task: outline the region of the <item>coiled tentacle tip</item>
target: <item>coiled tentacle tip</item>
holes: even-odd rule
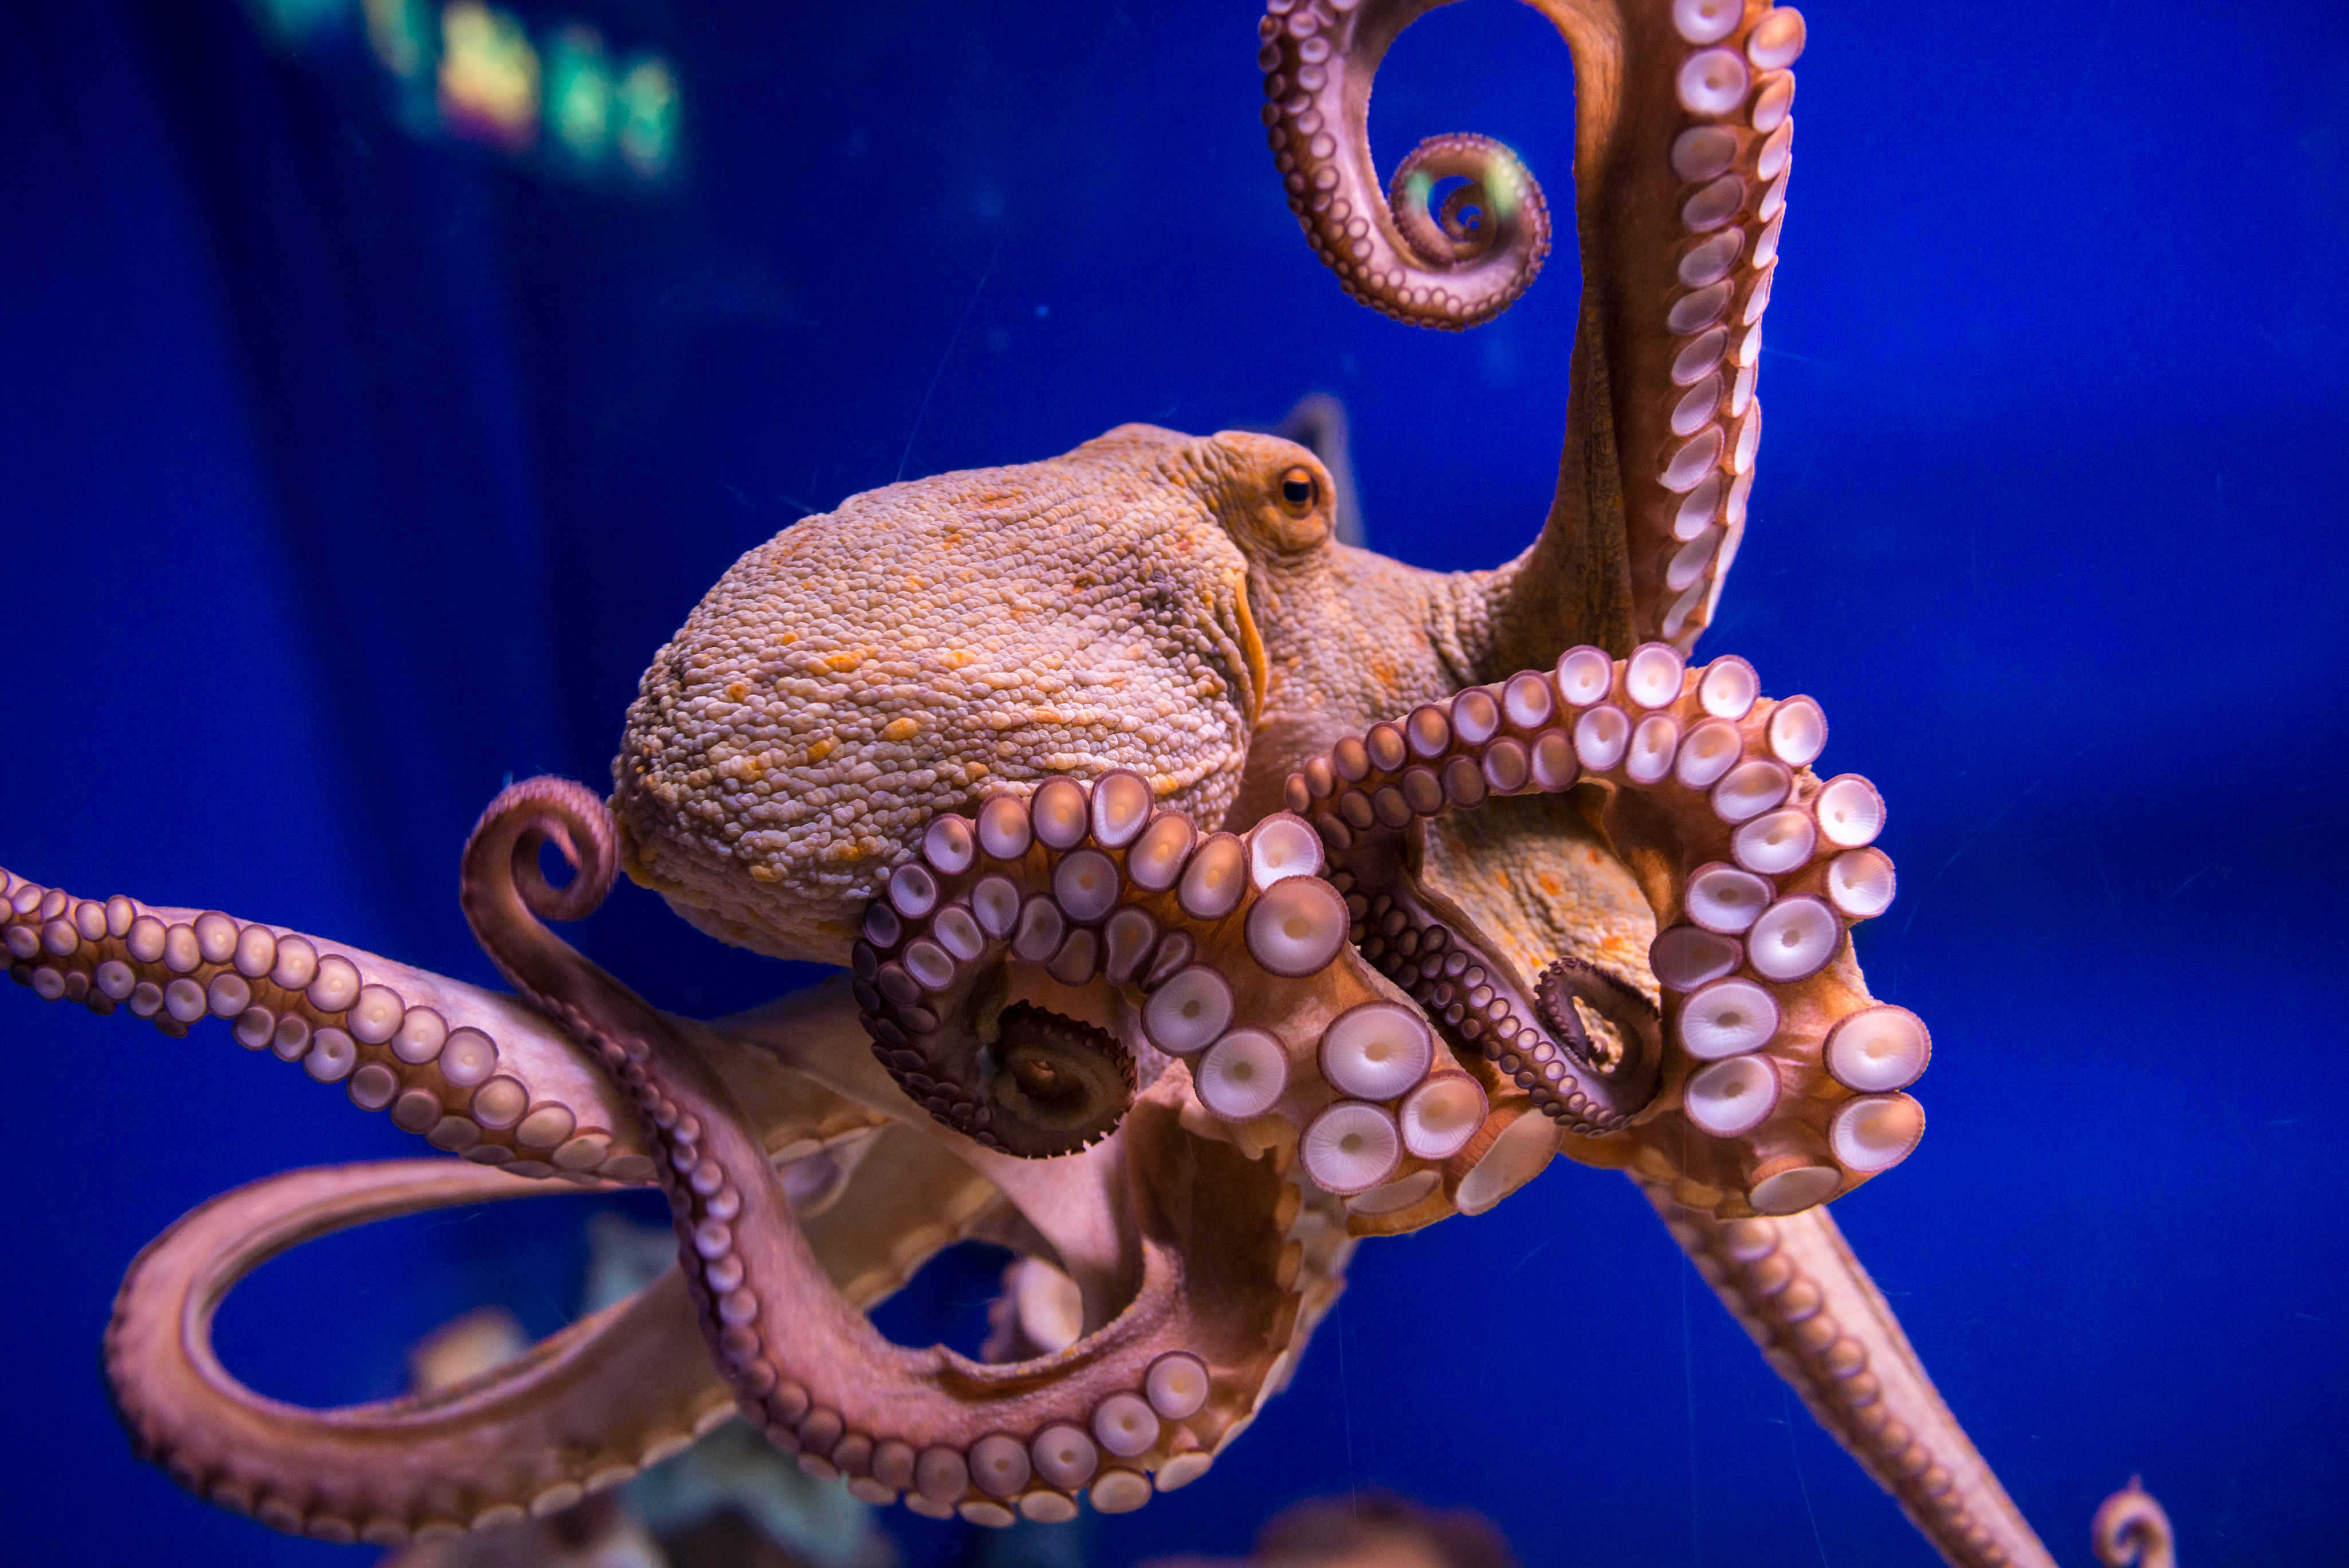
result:
[[[1332,8],[1272,0],[1260,25],[1268,136],[1290,205],[1318,253],[1352,296],[1405,323],[1455,331],[1480,325],[1507,309],[1537,275],[1551,246],[1550,222],[1543,191],[1514,152],[1491,138],[1468,134],[1440,135],[1424,140],[1401,162],[1382,199],[1368,142],[1366,116],[1371,82],[1381,55],[1408,16],[1367,18],[1354,4]]]
[[[620,861],[616,824],[605,800],[584,784],[554,776],[543,776],[506,786],[489,804],[465,847],[463,864],[468,883],[496,874],[498,854],[504,851],[506,872],[523,905],[540,919],[566,922],[581,920],[599,907],[615,882]],[[541,868],[538,851],[551,844],[574,871],[574,878],[559,889],[548,882]]]
[[[2161,1505],[2142,1488],[2140,1478],[2133,1476],[2127,1487],[2108,1496],[2098,1508],[2091,1523],[2092,1544],[2098,1559],[2107,1568],[2175,1568],[2174,1531]]]

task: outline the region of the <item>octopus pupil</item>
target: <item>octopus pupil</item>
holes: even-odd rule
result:
[[[1282,487],[1283,500],[1292,507],[1302,508],[1308,505],[1312,499],[1313,488],[1311,481],[1308,480],[1292,478],[1285,480]]]

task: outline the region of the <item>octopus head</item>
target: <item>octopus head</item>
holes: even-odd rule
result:
[[[1248,590],[1252,566],[1320,551],[1331,535],[1333,485],[1306,449],[1272,437],[1230,432],[1200,438],[1130,424],[1046,462],[954,473],[889,486],[795,524],[738,560],[652,661],[629,712],[614,777],[626,871],[711,934],[776,956],[843,961],[864,905],[940,813],[971,818],[990,797],[1030,794],[1044,779],[1132,769],[1154,799],[1212,826],[1233,802],[1268,673]]]

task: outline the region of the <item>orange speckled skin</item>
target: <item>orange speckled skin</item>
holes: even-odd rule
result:
[[[1124,427],[1052,461],[938,476],[854,497],[835,512],[805,520],[747,553],[727,573],[648,668],[629,714],[614,778],[629,872],[713,934],[781,956],[843,961],[854,919],[925,820],[1059,771],[1090,775],[1121,765],[1144,771],[1161,798],[1215,820],[1232,802],[1261,689],[1262,650],[1247,615],[1242,542],[1214,508],[1230,472],[1268,461],[1261,437],[1193,443],[1145,427]]]
[[[1200,438],[1128,425],[1044,462],[944,475],[874,490],[781,532],[732,566],[647,669],[614,766],[629,873],[711,934],[778,956],[843,962],[861,910],[929,819],[1063,773],[1089,779],[1123,766],[1148,776],[1159,799],[1207,825],[1244,826],[1277,807],[1281,779],[1304,757],[1384,716],[1483,677],[1488,574],[1430,573],[1330,541],[1330,477],[1302,447],[1238,431]],[[1313,475],[1317,497],[1304,518],[1287,517],[1272,499],[1280,476],[1300,468]]]

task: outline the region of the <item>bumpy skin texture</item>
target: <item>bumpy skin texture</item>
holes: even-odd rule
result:
[[[1231,804],[1265,686],[1264,651],[1246,598],[1247,518],[1225,519],[1228,496],[1299,460],[1289,444],[1237,433],[1197,440],[1145,426],[1125,426],[1051,461],[951,474],[874,490],[784,531],[732,566],[647,671],[615,765],[615,803],[626,834],[627,872],[712,934],[781,956],[842,961],[862,907],[928,818],[1061,772],[1089,777],[1118,765],[1145,771],[1159,797],[1213,821]]]
[[[1545,3],[1576,52],[1586,294],[1557,500],[1536,543],[1490,573],[1432,574],[1333,542],[1334,478],[1305,449],[1271,437],[1121,428],[1056,459],[893,485],[795,526],[738,562],[653,663],[627,717],[608,806],[577,783],[537,779],[502,792],[466,848],[460,901],[518,999],[227,913],[86,899],[0,872],[0,934],[21,985],[180,1034],[208,1016],[460,1160],[289,1173],[200,1208],[133,1264],[107,1339],[107,1367],[134,1441],[191,1489],[285,1531],[393,1544],[554,1512],[667,1454],[732,1408],[858,1496],[992,1525],[1125,1510],[1198,1478],[1280,1387],[1340,1289],[1354,1241],[1491,1209],[1559,1154],[1630,1172],[1775,1367],[1954,1563],[2050,1561],[1938,1396],[1889,1310],[1818,1205],[1901,1160],[1923,1129],[1907,1088],[1930,1048],[1920,1021],[1868,995],[1847,933],[1891,898],[1881,801],[1865,779],[1816,774],[1826,719],[1807,698],[1771,701],[1742,659],[1685,666],[1741,531],[1758,426],[1752,376],[1783,212],[1796,14],[1733,0]],[[680,1273],[472,1384],[418,1402],[303,1412],[253,1395],[212,1357],[209,1315],[235,1280],[276,1250],[376,1215],[479,1200],[514,1179],[661,1184],[676,1214]],[[1261,31],[1272,147],[1299,220],[1352,293],[1406,320],[1460,327],[1506,306],[1547,244],[1537,187],[1493,143],[1445,138],[1408,160],[1389,204],[1361,142],[1371,74],[1423,0],[1273,0]],[[847,975],[715,1025],[661,1016],[547,928],[590,914],[623,870],[712,934],[773,954],[846,963]],[[1019,1320],[986,1362],[888,1345],[859,1311],[966,1235],[1021,1253]],[[2101,1516],[2099,1551],[2168,1550],[2158,1508],[2131,1491]],[[537,869],[543,845],[579,872],[559,891]]]
[[[1489,658],[1485,574],[1431,573],[1331,542],[1333,482],[1310,452],[1277,438],[1231,431],[1201,438],[1132,424],[1054,459],[892,485],[787,529],[732,566],[646,672],[614,769],[627,873],[712,934],[775,955],[842,962],[863,908],[929,819],[1061,773],[1088,778],[1122,766],[1148,777],[1155,798],[1213,828],[1236,803],[1244,823],[1277,804],[1280,761],[1475,678]],[[1319,489],[1309,515],[1289,518],[1272,498],[1281,475],[1302,468]]]

